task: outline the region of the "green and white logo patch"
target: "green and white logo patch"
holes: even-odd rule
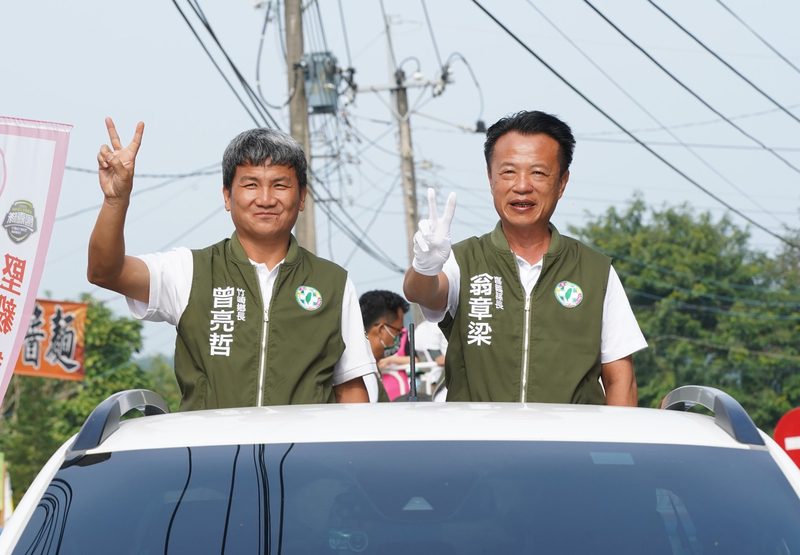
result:
[[[295,296],[298,303],[302,308],[308,311],[314,311],[320,308],[323,300],[321,294],[316,288],[309,286],[299,286],[296,291]]]
[[[583,299],[583,290],[576,284],[569,281],[562,281],[554,288],[554,295],[560,304],[567,308],[573,308],[579,305]]]

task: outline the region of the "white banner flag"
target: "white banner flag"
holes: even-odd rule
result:
[[[66,161],[69,136],[72,126],[61,124],[0,117],[0,230],[0,401],[4,397],[22,345],[36,298],[54,222]]]

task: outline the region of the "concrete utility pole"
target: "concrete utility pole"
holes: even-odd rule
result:
[[[309,169],[311,168],[311,153],[308,118],[308,105],[301,65],[304,50],[303,39],[302,10],[301,0],[285,0],[286,53],[287,57],[289,95],[292,97],[289,103],[290,125],[290,131],[292,136],[304,149]],[[296,235],[299,244],[311,252],[316,254],[316,238],[314,208],[314,202],[310,194],[306,195],[304,211],[300,213],[296,226]],[[308,181],[311,188],[311,177],[309,172]]]
[[[405,75],[401,68],[396,71],[397,89],[393,92],[396,102],[396,118],[399,126],[402,182],[406,216],[405,228],[407,232],[409,265],[414,256],[413,238],[418,228],[418,210],[414,162],[408,109],[407,92],[405,85]]]

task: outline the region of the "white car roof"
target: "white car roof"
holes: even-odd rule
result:
[[[698,445],[747,449],[751,446],[739,443],[716,424],[713,418],[698,414],[654,409],[580,405],[473,403],[394,403],[390,404],[308,405],[211,410],[151,416],[127,420],[100,445],[87,453],[174,447],[216,445],[374,441],[446,440],[612,442]]]

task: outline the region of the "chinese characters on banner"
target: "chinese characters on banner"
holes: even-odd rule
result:
[[[0,117],[0,401],[4,397],[18,356],[26,339],[53,227],[58,200],[65,167],[69,137],[72,126],[60,124]],[[59,322],[60,327],[68,326],[65,322]]]
[[[13,373],[17,374],[73,380],[81,380],[84,376],[83,360],[85,319],[88,303],[62,302],[37,299],[27,329],[24,333],[24,342]]]

